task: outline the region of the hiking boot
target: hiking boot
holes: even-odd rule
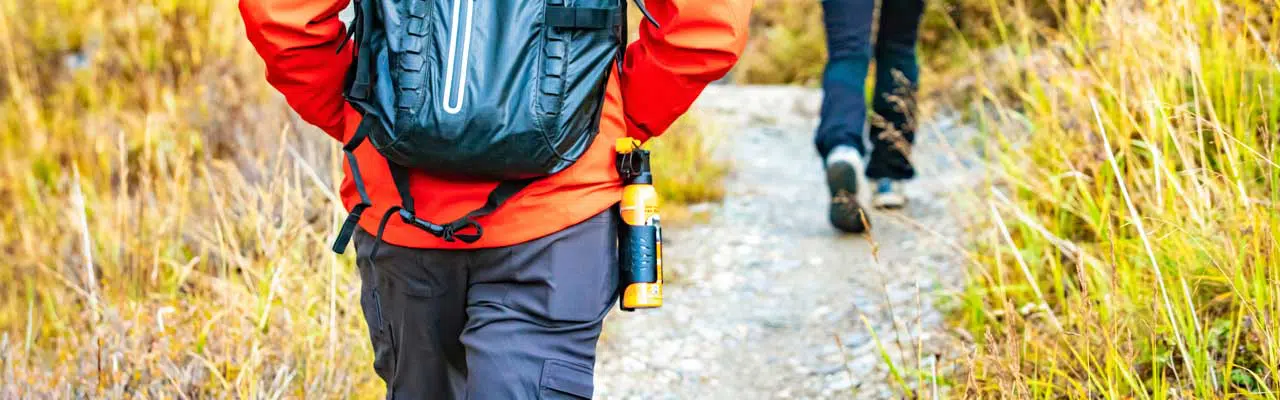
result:
[[[851,147],[839,146],[828,155],[826,166],[826,176],[831,198],[829,217],[830,223],[835,227],[845,232],[852,233],[862,233],[866,231],[869,224],[869,220],[859,202],[859,190],[863,172],[863,164],[860,153]]]
[[[905,206],[908,200],[906,196],[902,191],[902,181],[886,178],[882,178],[878,180],[876,189],[873,195],[872,203],[874,207],[882,209],[899,209]]]

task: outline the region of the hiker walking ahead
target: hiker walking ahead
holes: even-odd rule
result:
[[[617,210],[623,187],[615,167],[615,141],[628,136],[645,141],[664,132],[709,84],[726,74],[744,48],[751,0],[647,0],[649,22],[642,23],[637,41],[625,48],[624,2],[617,0],[355,0],[355,17],[349,33],[337,16],[350,0],[240,0],[249,39],[266,62],[267,78],[301,117],[344,144],[346,166],[340,194],[352,217],[340,232],[333,250],[342,252],[353,237],[362,284],[360,300],[375,354],[374,368],[395,398],[481,399],[588,398],[592,395],[595,349],[603,321],[618,293]]]
[[[907,200],[901,189],[902,183],[914,177],[915,172],[909,160],[909,151],[914,139],[914,96],[919,75],[916,49],[918,29],[924,6],[924,0],[882,0],[874,45],[871,36],[876,0],[822,0],[829,57],[823,80],[824,97],[820,124],[815,136],[815,144],[825,163],[828,184],[832,198],[830,220],[835,227],[848,232],[860,233],[866,230],[857,194],[866,188],[858,182],[875,181],[871,199],[874,207],[897,208],[904,206]],[[875,60],[876,70],[872,106],[875,115],[868,119],[865,85],[871,59]],[[863,132],[869,126],[870,150],[865,147]]]

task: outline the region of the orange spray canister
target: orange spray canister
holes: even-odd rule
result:
[[[616,146],[618,170],[624,185],[623,195],[620,204],[620,212],[623,222],[619,227],[619,251],[621,274],[621,283],[623,290],[620,306],[623,311],[633,311],[637,309],[661,307],[663,302],[662,285],[663,285],[660,218],[658,213],[659,197],[654,187],[648,150],[641,149],[639,141],[629,138],[617,140]]]

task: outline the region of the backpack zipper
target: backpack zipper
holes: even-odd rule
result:
[[[450,49],[447,57],[445,91],[442,101],[443,110],[449,114],[457,114],[462,110],[466,89],[470,48],[475,0],[459,0],[455,0],[452,16],[450,39]],[[459,35],[458,31],[460,23],[460,9],[464,1],[467,1],[467,11],[462,48],[462,58],[458,74],[457,92],[456,99],[453,93],[454,87],[455,64],[457,63],[458,50],[457,45]]]

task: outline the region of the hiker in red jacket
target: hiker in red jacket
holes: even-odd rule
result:
[[[500,182],[453,179],[413,168],[397,181],[387,158],[369,143],[352,148],[339,194],[359,227],[353,234],[362,286],[360,299],[375,352],[374,370],[387,383],[389,397],[414,398],[525,399],[534,398],[591,398],[595,349],[604,318],[618,295],[616,230],[619,218],[614,207],[623,192],[614,163],[614,141],[627,136],[645,141],[664,132],[710,83],[726,75],[744,49],[752,0],[647,0],[651,23],[642,24],[637,40],[626,47],[620,62],[603,78],[598,133],[571,166],[525,184],[490,213],[469,214],[487,204]],[[483,18],[519,16],[526,10],[468,0],[365,0],[364,17],[379,20],[408,36],[353,35],[356,43],[346,46],[348,31],[339,16],[351,0],[240,0],[249,40],[266,62],[267,79],[302,118],[342,143],[361,142],[367,131],[358,130],[371,107],[353,107],[353,85],[348,85],[353,55],[385,68],[389,62],[404,71],[416,71],[424,66],[448,71],[444,90],[426,94],[427,100],[403,94],[414,101],[400,116],[441,112],[440,116],[483,111],[506,117],[524,110],[525,97],[511,97],[502,105],[480,93],[495,67],[478,64],[484,52],[505,44],[499,30],[526,31],[487,22]],[[545,0],[547,35],[585,28],[573,40],[608,27],[609,8],[577,9],[562,0]],[[457,228],[431,230],[428,221],[471,221],[485,230],[465,241]],[[379,40],[392,56],[352,54],[360,45]],[[408,54],[426,46],[441,46],[440,56],[423,58]],[[370,81],[374,91],[386,88],[385,75]],[[565,49],[544,42],[548,58]],[[550,81],[572,91],[583,82]],[[560,104],[539,99],[532,107]],[[504,128],[472,124],[467,129]],[[397,182],[404,181],[408,193],[399,192]],[[538,59],[539,66],[555,59]]]

